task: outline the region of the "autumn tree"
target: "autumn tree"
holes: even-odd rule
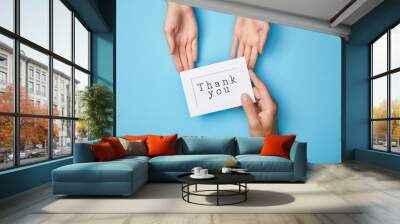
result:
[[[40,144],[44,146],[47,143],[49,127],[48,126],[48,119],[44,118],[20,117],[20,134],[19,138],[20,142],[20,148],[24,149],[26,145],[36,145]],[[0,148],[5,148],[12,149],[13,145],[13,120],[11,116],[0,116],[0,126],[3,128],[0,128]],[[48,112],[48,107],[40,105],[34,105],[33,101],[30,100],[27,92],[24,87],[20,87],[20,109],[21,113],[26,114],[35,114],[46,115]],[[8,85],[5,92],[0,94],[0,111],[7,112],[13,112],[14,103],[13,90],[13,85]],[[53,138],[58,137],[59,133],[59,129],[56,125],[53,128]]]

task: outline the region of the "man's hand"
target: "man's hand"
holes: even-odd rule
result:
[[[244,93],[241,97],[242,105],[245,111],[247,117],[250,135],[263,137],[266,135],[277,135],[277,105],[271,96],[267,88],[264,84],[256,75],[252,70],[249,70],[250,77],[254,85],[253,90],[256,99],[256,103],[253,103],[249,95]]]
[[[267,22],[246,18],[238,16],[235,23],[234,28],[232,44],[231,49],[231,58],[244,56],[246,60],[249,69],[253,69],[256,63],[258,56],[258,54],[262,54],[269,30],[269,23]]]
[[[198,43],[198,29],[196,19],[192,9],[190,6],[180,5],[176,3],[167,1],[167,11],[165,19],[164,28],[170,51],[177,70],[180,71],[186,70],[194,68],[194,64],[197,59]]]

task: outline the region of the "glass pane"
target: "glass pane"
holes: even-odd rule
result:
[[[22,36],[31,41],[43,47],[48,48],[49,42],[49,0],[20,0],[20,32]]]
[[[52,134],[53,142],[53,156],[55,157],[59,157],[69,155],[73,154],[72,153],[72,121],[70,120],[53,120],[53,136]]]
[[[38,118],[21,117],[20,120],[20,163],[23,164],[33,163],[38,161],[45,160],[49,158],[48,147],[48,119]]]
[[[400,24],[391,30],[391,69],[399,68],[400,66]]]
[[[14,112],[14,88],[13,57],[13,40],[2,35],[0,35],[0,112]]]
[[[391,142],[392,140],[391,147],[391,151],[393,152],[400,153],[400,120],[394,120],[392,121],[391,122]]]
[[[0,166],[0,170],[3,169],[7,168],[12,167],[14,163],[13,144],[13,118],[8,116],[0,116]]]
[[[1,8],[0,17],[0,26],[7,29],[11,31],[14,31],[14,27],[13,29],[14,24],[13,20],[14,14],[14,0],[1,0],[0,3],[0,10]]]
[[[75,121],[75,143],[84,142],[88,140],[88,129],[85,121],[83,120],[77,120],[79,121]]]
[[[80,22],[76,17],[75,19],[75,63],[86,69],[89,69],[89,33],[86,29]]]
[[[386,118],[387,116],[387,76],[372,80],[373,90],[373,118]]]
[[[80,70],[75,69],[75,117],[80,117],[81,113],[80,100],[80,96],[82,92],[89,84],[89,75],[80,71]]]
[[[373,121],[372,124],[372,133],[373,149],[385,151],[387,151],[387,121]]]
[[[57,116],[68,117],[72,117],[72,83],[71,66],[65,64],[59,61],[54,59],[53,62],[53,114]]]
[[[373,49],[372,54],[372,58],[373,62],[372,64],[373,72],[373,76],[380,74],[387,71],[387,34],[385,34],[376,41],[372,46]]]
[[[391,75],[391,116],[394,117],[400,118],[400,72],[396,73]]]
[[[54,16],[53,25],[53,51],[58,54],[70,60],[71,60],[71,56],[72,46],[71,42],[72,34],[72,23],[71,25],[72,12],[59,0],[53,0],[53,18]]]
[[[49,58],[48,56],[21,44],[20,65],[20,109],[22,113],[29,114],[37,114],[44,115],[48,114],[49,97],[48,90],[48,66]]]

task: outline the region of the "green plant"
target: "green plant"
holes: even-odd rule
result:
[[[96,84],[85,88],[80,94],[80,100],[79,105],[82,109],[82,118],[88,129],[88,135],[89,139],[95,139],[111,135],[110,130],[112,130],[113,118],[113,94],[107,86]]]

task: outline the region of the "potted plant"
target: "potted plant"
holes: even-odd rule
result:
[[[89,140],[98,139],[98,138],[110,136],[112,132],[113,116],[113,94],[108,87],[100,84],[96,84],[85,88],[80,94],[80,98],[79,105],[82,109],[82,115],[81,117],[83,121],[78,122],[79,128],[86,127]]]

